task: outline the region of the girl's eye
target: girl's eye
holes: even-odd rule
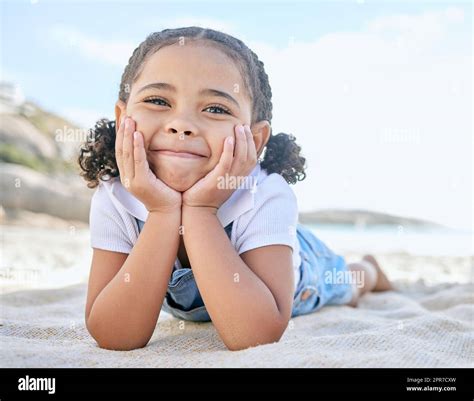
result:
[[[211,110],[213,111],[209,111],[213,114],[231,114],[230,110],[222,106],[218,105],[212,105],[203,110]],[[144,99],[144,102],[148,103],[152,103],[157,105],[170,106],[168,102],[161,98],[153,97],[151,98]]]
[[[148,103],[152,103],[158,105],[168,105],[169,107],[169,104],[164,100],[163,99],[154,97],[155,98],[150,98],[144,99],[144,102]]]
[[[213,105],[208,107],[204,110],[219,110],[216,112],[210,112],[213,114],[231,114],[230,110],[221,106],[215,105]]]

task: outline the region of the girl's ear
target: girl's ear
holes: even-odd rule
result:
[[[118,100],[115,105],[115,116],[116,126],[116,130],[118,130],[120,124],[120,120],[122,116],[126,116],[126,103],[120,100]]]
[[[262,120],[250,126],[257,152],[257,157],[260,157],[261,154],[270,137],[271,131],[271,127],[270,123],[266,120]]]

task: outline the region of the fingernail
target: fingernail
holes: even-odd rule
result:
[[[244,127],[243,125],[240,125],[238,128],[239,133],[241,134],[245,134]]]
[[[138,140],[138,133],[136,130],[133,135],[134,139],[134,140]]]
[[[227,140],[230,145],[233,145],[234,141],[234,138],[232,137],[228,137]]]

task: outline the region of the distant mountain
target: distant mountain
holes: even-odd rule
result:
[[[43,109],[32,102],[26,102],[19,105],[12,105],[7,103],[0,96],[0,161],[18,164],[43,172],[68,171],[72,173],[75,169],[75,160],[80,144],[84,141],[86,132],[64,119]]]
[[[77,127],[63,118],[47,111],[32,102],[27,102],[18,87],[10,83],[0,82],[0,167],[1,171],[0,190],[0,209],[6,213],[0,213],[0,223],[10,216],[17,216],[16,211],[26,211],[51,215],[66,220],[88,221],[88,210],[92,193],[80,176],[77,158],[80,146],[85,140],[87,131]]]
[[[406,227],[410,227],[439,228],[444,226],[436,223],[420,219],[399,216],[383,213],[365,210],[355,209],[323,209],[318,211],[299,213],[299,221],[303,224],[345,224],[354,225],[360,227],[378,225],[400,225]]]

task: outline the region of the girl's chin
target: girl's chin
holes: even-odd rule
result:
[[[200,178],[198,177],[193,177],[188,174],[184,175],[174,173],[169,175],[163,176],[163,174],[157,174],[157,178],[164,182],[165,184],[176,191],[180,192],[184,192],[193,186]]]
[[[178,192],[184,192],[190,188],[195,184],[193,183],[183,183],[177,184],[173,182],[166,183],[168,182],[164,181],[168,186]]]

